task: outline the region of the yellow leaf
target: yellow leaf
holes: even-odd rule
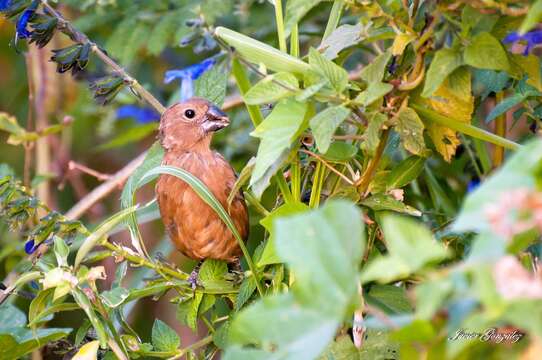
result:
[[[416,36],[412,34],[408,34],[402,33],[395,37],[392,47],[392,55],[394,56],[401,55],[408,44],[413,41],[416,37]]]
[[[97,354],[99,347],[99,342],[100,341],[96,340],[87,343],[81,347],[77,353],[72,359],[73,360],[97,360]]]
[[[462,67],[453,72],[442,84],[429,99],[421,98],[418,100],[441,114],[455,119],[462,122],[471,123],[471,117],[474,107],[474,99],[471,92],[471,74],[466,68]],[[438,152],[442,155],[445,160],[449,162],[455,153],[456,149],[460,142],[455,131],[446,127],[432,123],[427,123],[426,126],[429,134]]]

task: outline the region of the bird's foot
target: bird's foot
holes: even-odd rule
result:
[[[243,281],[244,277],[244,272],[241,266],[241,262],[240,258],[236,258],[230,265],[230,271],[233,276],[233,281],[236,283],[240,283]]]

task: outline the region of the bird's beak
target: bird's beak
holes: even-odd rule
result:
[[[206,132],[212,132],[217,131],[226,127],[230,124],[228,116],[221,110],[217,106],[211,105],[207,111],[205,120],[202,125]]]

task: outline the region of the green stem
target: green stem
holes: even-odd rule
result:
[[[287,53],[286,36],[285,38],[284,22],[282,10],[282,0],[274,0],[275,14],[276,19],[277,33],[279,44],[279,49],[283,52]]]
[[[289,188],[283,175],[280,171],[279,173],[274,176],[275,179],[283,197],[284,201],[288,204],[293,202],[293,198]]]
[[[487,131],[463,122],[458,121],[416,104],[409,105],[417,111],[417,112],[423,119],[465,134],[478,139],[483,140],[508,149],[517,150],[521,147],[521,145]]]
[[[232,62],[232,71],[241,95],[243,95],[251,88],[251,84],[245,71],[238,60],[234,58]],[[257,127],[263,120],[263,116],[258,106],[254,105],[249,105],[245,103],[248,112],[251,120],[254,126]]]
[[[292,196],[294,201],[300,201],[301,197],[301,165],[299,161],[300,160],[296,158],[294,162],[292,164],[290,169],[291,175],[291,188]]]
[[[299,52],[300,54],[299,47],[299,33],[298,24],[295,24],[292,29],[291,35],[290,38],[290,53],[292,56],[299,57]]]
[[[251,206],[252,205],[261,215],[265,216],[269,215],[269,211],[261,204],[251,192],[245,190],[244,194],[245,198]]]
[[[333,4],[325,31],[322,40],[324,40],[337,28],[344,6],[344,0],[335,0]]]
[[[311,194],[309,202],[309,207],[314,208],[318,207],[320,200],[322,187],[323,187],[325,171],[326,169],[322,162],[318,161],[317,163],[313,180],[313,185],[311,190]]]

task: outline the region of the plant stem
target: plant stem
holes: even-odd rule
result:
[[[344,0],[335,0],[333,4],[325,30],[322,39],[322,41],[326,39],[337,27],[341,16],[344,5]]]
[[[247,75],[245,71],[241,65],[238,59],[233,58],[232,63],[232,73],[236,81],[240,94],[243,95],[250,89],[251,85]],[[251,120],[255,128],[263,121],[263,117],[259,108],[255,105],[251,105],[245,104]]]
[[[299,46],[299,33],[298,24],[295,24],[292,29],[292,31],[290,37],[290,55],[291,55],[295,57],[299,57],[299,51],[300,53]]]
[[[207,345],[213,341],[213,339],[212,335],[210,335],[196,342],[185,348],[180,350],[178,354],[168,359],[171,360],[175,360],[179,359],[185,355],[189,352],[197,349]]]
[[[495,135],[505,138],[506,136],[506,111],[504,113],[498,116],[495,120]],[[504,159],[504,147],[500,146],[495,146],[493,156],[493,164],[494,168],[499,167],[502,163]],[[503,101],[504,95],[503,91],[496,92],[496,104],[497,104]]]
[[[359,180],[358,186],[358,193],[363,197],[367,190],[369,185],[372,180],[377,168],[388,140],[390,130],[386,128],[383,132],[378,146],[376,150],[375,155],[370,161],[366,169]]]
[[[276,19],[277,33],[279,44],[279,48],[281,51],[286,53],[287,51],[286,39],[285,35],[284,22],[282,8],[282,0],[274,0],[275,16]]]
[[[276,181],[282,195],[285,202],[286,203],[288,204],[293,202],[293,199],[292,194],[281,171],[279,171],[274,177]]]
[[[76,41],[82,43],[89,43],[93,52],[106,64],[114,71],[124,78],[124,80],[128,82],[131,88],[138,94],[158,112],[162,114],[166,108],[149,92],[135,79],[129,74],[119,65],[104,52],[84,34],[74,28],[71,23],[64,19],[64,17],[45,1],[41,0],[43,7],[49,11],[53,16],[57,18],[59,22],[59,26],[72,35],[72,38]]]
[[[313,185],[311,191],[311,195],[309,201],[309,207],[314,208],[318,207],[320,202],[321,192],[323,186],[325,175],[325,167],[321,161],[318,161],[316,167],[313,180]]]

